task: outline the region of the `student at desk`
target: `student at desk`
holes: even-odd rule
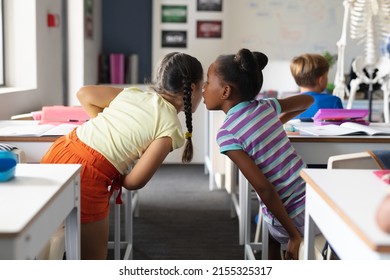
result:
[[[298,252],[304,229],[305,189],[305,183],[299,174],[300,170],[306,166],[291,144],[283,128],[283,124],[309,107],[313,101],[312,97],[307,95],[298,95],[283,99],[256,99],[256,95],[260,92],[263,82],[262,70],[268,62],[267,56],[259,52],[252,52],[247,49],[242,49],[236,54],[219,56],[215,62],[210,65],[207,75],[207,80],[204,87],[204,101],[208,110],[222,110],[227,115],[217,135],[217,141],[220,147],[220,152],[228,156],[237,166],[258,194],[265,220],[268,224],[270,235],[269,259],[281,259],[280,250],[282,244],[286,252],[284,258],[289,259],[298,259]]]
[[[138,189],[144,187],[171,151],[184,145],[185,139],[186,143],[182,158],[183,162],[191,162],[193,153],[192,140],[192,114],[197,108],[202,98],[203,72],[201,63],[195,58],[183,53],[174,52],[166,55],[161,62],[157,71],[156,80],[150,91],[143,91],[137,88],[130,88],[124,89],[101,86],[87,86],[80,89],[77,95],[81,104],[89,115],[91,119],[54,143],[42,159],[40,163],[82,163],[81,180],[81,259],[106,259],[109,228],[109,199],[114,189],[119,189],[119,198],[122,186],[130,190]],[[179,112],[185,112],[187,131],[184,135],[178,115]],[[130,168],[136,161],[136,163],[129,173]]]
[[[331,108],[335,109],[339,108],[343,108],[342,102],[340,98],[329,93],[325,92],[328,81],[329,64],[323,55],[315,54],[303,54],[303,55],[295,57],[291,60],[290,68],[292,75],[295,81],[300,88],[300,92],[303,94],[312,96],[314,99],[314,103],[305,111],[295,117],[295,119],[310,120],[316,114],[319,109],[326,108]]]

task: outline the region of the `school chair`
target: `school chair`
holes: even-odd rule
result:
[[[111,199],[110,203],[113,203],[114,207],[114,238],[108,242],[108,249],[114,249],[114,259],[117,260],[121,259],[121,250],[125,249],[123,260],[129,260],[133,258],[133,217],[139,217],[139,190],[130,191],[123,187],[122,188],[122,204],[116,203],[119,194],[120,194],[119,190],[115,190]],[[121,225],[122,225],[121,212],[123,206],[124,214],[124,238],[122,238]],[[128,171],[132,171],[131,170],[133,166],[131,166]]]
[[[122,187],[122,204],[115,203],[116,200],[119,194],[119,190],[115,190],[112,199],[112,203],[114,203],[114,239],[108,242],[108,249],[114,249],[114,259],[117,260],[121,259],[121,250],[125,249],[123,260],[128,260],[132,259],[133,255],[133,217],[139,215],[139,206],[138,199],[139,195],[138,191],[129,191]],[[124,238],[122,238],[121,229],[122,220],[121,219],[121,207],[124,207]]]
[[[261,207],[259,205],[257,220],[257,222],[254,240],[251,242],[251,205],[252,195],[253,191],[251,186],[241,172],[239,172],[239,183],[244,189],[243,196],[244,194],[246,202],[245,213],[243,213],[245,220],[245,234],[244,241],[245,259],[252,260],[256,259],[255,253],[261,251],[261,260],[268,260],[268,243],[269,239],[268,232],[268,225],[263,218]],[[324,256],[324,251],[323,251],[326,241],[324,237],[320,234],[315,237],[315,259],[320,260],[325,259],[329,259],[327,255]],[[299,259],[303,259],[303,253],[304,239],[301,243],[299,253]],[[282,257],[283,255],[281,251]]]
[[[327,165],[328,169],[379,169],[378,165],[369,152],[356,152],[358,153],[353,153],[336,155],[329,157]]]
[[[255,235],[254,242],[249,245],[253,248],[255,253],[257,249],[262,249],[262,259],[264,260],[268,259],[268,226],[266,222],[261,218],[262,216],[261,211],[261,207],[259,207],[259,212],[257,221],[257,225]],[[314,246],[314,254],[315,260],[322,260],[330,258],[329,250],[325,250],[328,248],[325,248],[326,241],[323,235],[321,233],[315,237]],[[303,239],[300,245],[298,259],[303,261],[304,257],[304,241]],[[253,255],[248,255],[251,256],[247,259],[255,259]],[[283,258],[283,252],[281,252],[282,256]],[[261,242],[259,241],[261,236]],[[262,246],[259,248],[259,244]]]
[[[63,260],[65,252],[65,229],[64,225],[61,225],[57,230],[51,237],[39,254],[37,255],[35,259],[38,260]]]
[[[351,153],[330,156],[328,160],[327,167],[329,169],[379,169],[383,168],[382,161],[380,157],[383,155],[387,158],[389,154],[390,156],[390,151],[365,151],[361,152]],[[328,245],[328,253],[332,254],[330,247]]]
[[[244,222],[244,258],[247,260],[256,260],[255,254],[261,251],[261,259],[265,260],[268,259],[268,233],[267,224],[262,217],[261,209],[259,207],[255,237],[256,238],[252,241],[251,237],[252,233],[251,229],[252,217],[251,209],[252,198],[255,197],[257,201],[257,195],[253,192],[252,187],[248,181],[243,174],[239,170],[238,179],[240,188],[242,188],[241,194],[243,198],[244,207],[241,207],[242,211],[240,214]]]

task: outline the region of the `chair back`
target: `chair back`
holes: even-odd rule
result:
[[[329,157],[328,162],[328,169],[378,169],[380,168],[376,162],[368,152],[357,152],[359,153],[354,153],[338,155],[333,156]]]

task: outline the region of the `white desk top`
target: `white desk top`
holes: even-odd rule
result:
[[[335,169],[331,170],[327,169],[305,169],[300,173],[305,180],[322,198],[367,245],[374,251],[386,252],[390,252],[390,235],[382,232],[376,223],[375,215],[378,207],[383,198],[390,193],[390,185],[386,184],[374,174],[372,170],[367,170]]]
[[[82,167],[77,164],[57,164],[53,165],[41,164],[18,164],[16,169],[15,178],[7,182],[0,182],[0,237],[5,236],[16,235],[24,229],[38,215],[41,210],[47,206],[56,195],[72,178],[75,173]]]

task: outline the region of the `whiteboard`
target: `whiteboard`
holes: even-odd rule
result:
[[[293,57],[306,52],[321,53],[327,51],[333,54],[337,54],[337,42],[341,37],[344,8],[342,0],[254,0],[232,1],[226,0],[229,4],[228,8],[232,11],[227,11],[230,16],[229,21],[235,24],[229,24],[228,42],[231,42],[232,49],[238,49],[244,47],[253,50],[258,50],[263,52],[268,56],[270,60],[286,60],[290,61]],[[359,54],[363,54],[363,46],[358,44],[348,39],[345,51],[345,70],[349,69],[352,59]],[[348,33],[349,39],[349,28]]]
[[[196,1],[180,0],[153,0],[153,70],[163,55],[172,51],[182,51],[197,57],[202,63],[206,72],[211,63],[221,54],[232,54],[243,48],[247,48],[252,51],[261,51],[269,57],[269,62],[263,72],[264,76],[264,82],[262,90],[275,90],[279,92],[287,92],[296,91],[297,87],[290,72],[289,64],[293,57],[308,52],[320,54],[327,51],[333,54],[338,54],[337,43],[341,37],[344,12],[343,0],[224,0],[222,12],[200,12],[196,10]],[[187,5],[188,13],[187,23],[175,24],[161,23],[161,4],[178,4]],[[187,47],[182,49],[161,48],[161,34],[162,30],[186,30],[188,39]],[[222,38],[205,39],[196,37],[196,20],[220,20],[222,24]],[[350,39],[348,27],[347,42],[345,53],[344,69],[347,74],[350,69],[352,60],[358,55],[364,54],[362,46]],[[329,71],[329,81],[333,82],[336,69],[336,64]]]

